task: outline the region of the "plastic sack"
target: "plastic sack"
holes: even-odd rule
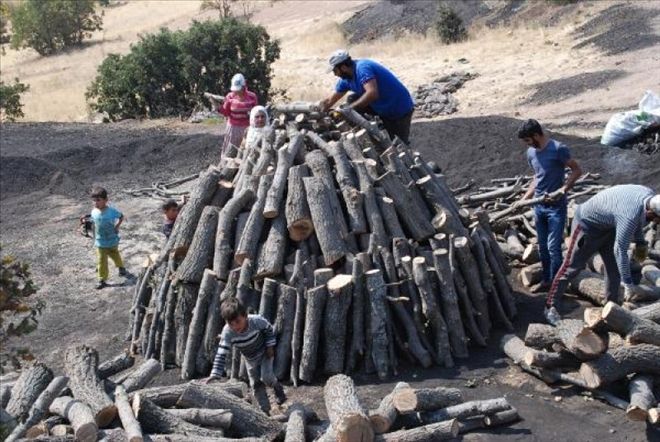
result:
[[[612,116],[605,127],[601,140],[601,144],[612,146],[620,146],[629,140],[641,134],[647,128],[656,125],[660,125],[660,97],[648,90],[639,102],[638,110],[619,113]]]

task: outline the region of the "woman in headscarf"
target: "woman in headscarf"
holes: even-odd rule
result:
[[[239,73],[233,76],[230,87],[231,91],[225,98],[221,106],[218,107],[218,112],[228,118],[221,151],[221,159],[225,157],[229,149],[230,144],[236,146],[236,148],[240,147],[247,128],[248,128],[250,121],[249,115],[252,108],[257,105],[257,95],[247,89],[245,78]]]
[[[247,134],[245,138],[245,147],[247,147],[259,143],[267,129],[267,127],[270,123],[268,114],[264,106],[259,105],[252,108],[250,112],[250,125],[247,131]]]

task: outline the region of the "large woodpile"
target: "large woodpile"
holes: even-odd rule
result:
[[[483,213],[472,216],[461,210],[441,175],[435,173],[419,154],[381,131],[377,124],[350,110],[325,115],[308,102],[276,106],[272,129],[256,144],[235,152],[218,167],[211,167],[201,175],[160,256],[145,269],[136,290],[131,315],[132,351],[159,360],[163,368],[178,365],[184,380],[208,375],[217,344],[216,337],[223,325],[218,309],[223,300],[234,296],[274,324],[278,340],[275,368],[278,379],[312,383],[317,374],[376,373],[383,379],[398,372],[401,361],[427,367],[434,365],[452,367],[456,358],[468,358],[468,344],[486,345],[494,322],[509,330],[517,309],[506,276],[507,266]],[[235,378],[245,371],[237,354],[228,370]]]

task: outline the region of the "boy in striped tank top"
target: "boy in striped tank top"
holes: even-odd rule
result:
[[[210,376],[205,382],[219,379],[224,371],[227,356],[230,352],[233,344],[245,359],[250,383],[255,398],[264,412],[268,413],[270,409],[270,404],[264,388],[264,384],[273,388],[278,404],[286,402],[286,396],[283,388],[274,374],[273,367],[276,339],[272,325],[261,315],[248,314],[244,305],[238,299],[231,298],[224,301],[221,306],[221,315],[226,323],[220,335],[220,341]]]

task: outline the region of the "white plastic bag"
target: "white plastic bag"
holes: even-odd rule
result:
[[[651,91],[647,91],[639,102],[638,110],[619,113],[612,116],[605,127],[601,140],[601,144],[612,146],[619,146],[643,132],[643,130],[651,126],[660,124],[660,98]]]

